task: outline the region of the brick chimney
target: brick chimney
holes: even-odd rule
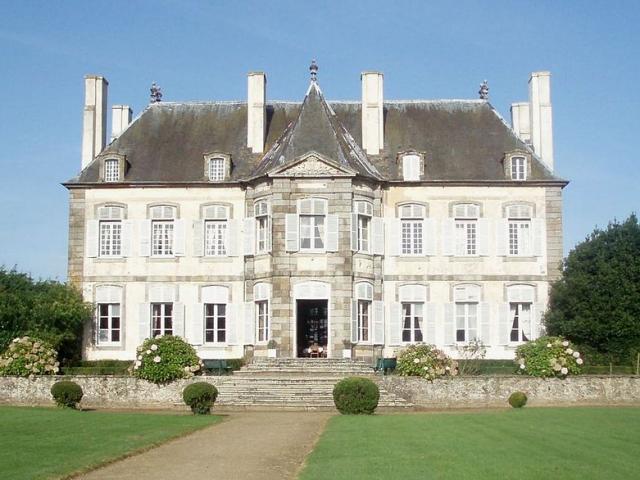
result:
[[[85,94],[82,143],[82,159],[81,166],[83,170],[104,148],[106,143],[107,104],[108,82],[103,76],[87,75],[85,78]]]

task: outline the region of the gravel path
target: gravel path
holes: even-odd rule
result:
[[[77,478],[85,480],[160,480],[164,479],[221,480],[293,479],[324,428],[326,422],[333,413],[329,412],[241,412],[229,414],[221,423],[167,443],[158,447],[91,472]]]

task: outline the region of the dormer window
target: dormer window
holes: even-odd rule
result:
[[[104,163],[105,174],[104,175],[104,182],[118,182],[120,179],[120,163],[118,159],[106,159]]]
[[[211,182],[222,182],[229,179],[231,170],[231,158],[228,154],[220,152],[211,152],[203,155],[204,161],[204,180]]]
[[[527,181],[531,175],[531,157],[530,153],[523,150],[515,150],[506,153],[503,161],[504,167],[505,179],[513,181]]]
[[[526,158],[522,156],[515,156],[511,158],[511,179],[513,180],[522,181],[527,179],[527,165]]]
[[[208,161],[208,175],[209,181],[223,181],[225,177],[225,160],[222,158],[210,158]]]
[[[412,153],[408,154],[401,155],[402,165],[402,173],[404,181],[419,181],[420,179],[422,168],[422,159],[420,155],[416,153]]]

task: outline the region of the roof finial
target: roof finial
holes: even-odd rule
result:
[[[150,90],[151,94],[150,95],[150,103],[154,103],[161,102],[162,97],[163,95],[160,87],[154,82],[153,82],[151,87]]]
[[[309,68],[312,82],[316,82],[317,78],[318,66],[315,59],[313,59]]]
[[[488,100],[489,94],[489,88],[487,80],[486,79],[480,84],[479,97],[480,99],[484,100]]]

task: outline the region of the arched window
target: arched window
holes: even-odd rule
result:
[[[115,159],[110,158],[104,160],[104,182],[119,182],[121,178],[120,165],[120,159]]]
[[[122,287],[114,285],[101,285],[96,287],[95,295],[96,313],[96,342],[98,346],[105,346],[120,345],[123,337],[122,324]]]
[[[204,228],[204,257],[211,257],[226,256],[228,248],[228,227],[229,207],[222,205],[209,205],[203,208]]]
[[[523,181],[527,179],[527,159],[523,156],[514,156],[510,158],[510,164],[511,178],[512,180]]]
[[[462,284],[454,287],[455,317],[455,341],[465,343],[480,338],[479,331],[479,321],[480,313],[479,309],[480,295],[481,291],[479,285],[469,284]]]
[[[404,285],[399,288],[399,297],[401,305],[402,317],[402,329],[401,334],[402,342],[406,343],[423,342],[425,334],[425,324],[424,326],[427,295],[426,286],[417,284],[413,285]]]
[[[255,228],[256,232],[256,253],[261,254],[268,253],[271,249],[271,221],[269,203],[265,200],[258,200],[254,205]]]
[[[527,205],[512,205],[507,207],[508,227],[508,252],[510,256],[532,256],[533,251],[531,216],[531,207]]]
[[[124,208],[120,206],[107,205],[98,208],[99,236],[98,245],[98,257],[119,257],[123,256],[123,228]]]
[[[467,203],[468,204],[458,204],[454,206],[455,231],[455,254],[458,256],[474,256],[478,254],[478,229],[479,205]]]
[[[214,157],[208,159],[208,177],[209,181],[223,181],[225,178],[225,159],[220,157]]]
[[[150,207],[151,229],[151,256],[156,257],[166,257],[174,255],[175,224],[176,212],[176,207],[167,205],[159,205]]]
[[[368,282],[360,282],[355,284],[354,289],[354,295],[355,299],[353,317],[354,315],[356,333],[354,337],[355,342],[370,342],[371,338],[370,334],[371,328],[373,293],[373,285]]]
[[[360,200],[354,203],[354,211],[355,211],[353,220],[356,224],[352,224],[353,234],[355,234],[355,251],[366,253],[371,253],[371,224],[373,213],[373,206],[371,202]]]
[[[256,338],[258,343],[268,342],[270,338],[270,309],[271,285],[266,283],[258,283],[254,285],[254,294],[256,330]]]
[[[535,290],[533,286],[522,284],[520,285],[512,285],[507,287],[507,297],[509,308],[508,339],[510,343],[526,342],[532,339],[533,310],[535,295]]]
[[[424,255],[424,221],[426,214],[426,209],[424,205],[416,204],[404,204],[399,207],[399,214],[401,221],[401,251],[402,255]]]

